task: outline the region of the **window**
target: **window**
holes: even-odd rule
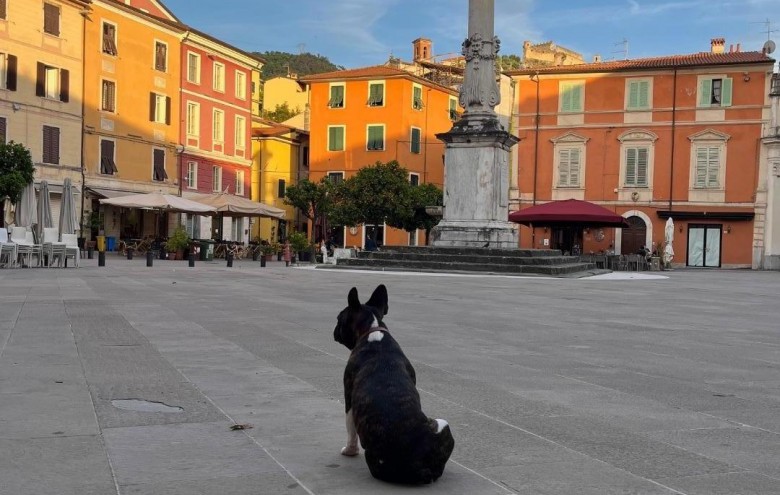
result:
[[[235,123],[235,147],[237,152],[239,151],[244,152],[246,145],[246,119],[241,116],[236,116]]]
[[[285,197],[286,189],[286,183],[284,179],[279,179],[278,182],[277,199],[281,199]]]
[[[154,62],[155,66],[155,70],[162,72],[167,72],[167,44],[159,41],[155,41],[155,58]]]
[[[101,139],[100,142],[100,173],[106,175],[112,175],[119,172],[115,163],[115,142],[111,140]]]
[[[59,164],[60,134],[60,128],[43,125],[43,148],[42,159],[43,163],[52,164]]]
[[[224,142],[224,113],[222,110],[214,109],[213,112],[213,134],[212,138],[214,142],[220,144]]]
[[[579,187],[580,183],[580,176],[581,150],[577,148],[564,148],[558,150],[558,187]]]
[[[237,170],[235,178],[235,194],[240,196],[244,196],[244,188],[245,172],[242,170]]]
[[[625,163],[626,165],[624,185],[628,187],[648,187],[648,182],[649,148],[643,147],[630,147],[625,149]]]
[[[212,166],[212,192],[222,192],[222,168],[219,166]]]
[[[0,19],[4,19],[3,20],[7,19],[7,7],[6,0],[0,0]]]
[[[246,99],[246,91],[247,87],[246,82],[246,77],[245,73],[240,71],[235,71],[235,93],[236,97],[242,100]]]
[[[193,102],[188,102],[187,105],[186,128],[186,132],[187,136],[195,137],[199,137],[200,125],[200,107],[199,103]]]
[[[367,125],[367,145],[366,149],[372,151],[379,151],[384,150],[384,137],[385,125]]]
[[[243,217],[237,217],[232,219],[231,226],[231,240],[238,241],[242,240],[243,236]]]
[[[369,87],[368,106],[377,107],[384,106],[384,82],[369,82]]]
[[[457,104],[457,100],[456,98],[451,96],[449,99],[449,116],[450,120],[454,122],[458,119]]]
[[[220,92],[225,92],[225,67],[222,63],[214,62],[213,67],[213,89]]]
[[[42,97],[65,102],[69,102],[69,71],[51,66],[38,62],[37,67],[36,95]]]
[[[170,97],[152,92],[150,95],[150,121],[152,122],[170,125],[171,100]]]
[[[696,148],[695,178],[694,187],[699,189],[706,188],[719,188],[720,148],[715,146],[711,147],[707,146],[701,146]]]
[[[328,104],[329,108],[344,108],[345,104],[345,84],[332,84],[330,87],[330,92]]]
[[[699,78],[699,92],[698,107],[728,107],[732,105],[732,78],[720,77],[716,78],[710,77]]]
[[[337,184],[341,183],[344,179],[344,172],[328,172],[327,176],[330,181],[334,184]]]
[[[585,85],[582,81],[573,82],[571,81],[559,82],[560,106],[560,112],[564,113],[583,112],[584,89]]]
[[[44,32],[54,36],[59,36],[60,32],[60,11],[59,6],[47,3],[44,3]]]
[[[102,80],[101,101],[101,110],[104,111],[114,113],[116,110],[116,85],[114,81]]]
[[[153,149],[153,180],[160,182],[167,180],[168,176],[165,170],[165,149]]]
[[[418,186],[419,184],[419,178],[420,178],[419,174],[415,173],[410,173],[409,178],[410,184],[413,186]]]
[[[186,183],[188,189],[197,189],[197,179],[198,163],[193,161],[189,161],[187,165],[187,170]]]
[[[345,126],[328,126],[328,151],[344,151],[345,133]]]
[[[117,47],[116,34],[116,25],[105,21],[102,22],[102,52],[109,55],[116,56],[118,52]]]
[[[417,84],[413,84],[412,107],[416,110],[421,110],[423,107],[422,90],[422,86]]]
[[[188,52],[187,63],[187,81],[196,84],[200,84],[200,57],[197,53]]]
[[[411,132],[411,140],[410,149],[411,153],[419,154],[421,151],[421,130],[418,128],[412,127]]]
[[[6,89],[10,91],[16,91],[17,87],[17,57],[13,55],[0,53],[0,88]]]
[[[628,79],[626,82],[626,110],[649,110],[651,106],[651,97],[650,92],[652,79]]]
[[[189,237],[192,239],[201,239],[200,230],[200,225],[199,216],[194,214],[185,214],[186,218],[186,224],[185,228]]]
[[[6,144],[7,142],[7,119],[4,117],[0,117],[0,144]]]

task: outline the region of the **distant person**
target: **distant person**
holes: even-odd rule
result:
[[[365,246],[365,250],[368,251],[376,251],[378,247],[376,243],[373,239],[369,237],[366,241]]]

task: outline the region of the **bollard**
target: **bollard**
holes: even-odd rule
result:
[[[233,265],[233,254],[232,252],[228,252],[226,255],[227,267],[232,267]]]
[[[91,247],[87,249],[87,253],[88,259],[94,259],[94,248]]]
[[[190,267],[194,267],[195,265],[195,255],[193,251],[191,249],[188,258],[188,266]]]
[[[148,267],[152,267],[153,265],[154,253],[152,250],[148,250],[146,254],[146,266]]]
[[[105,251],[99,251],[98,254],[98,266],[100,267],[104,267],[105,265]]]
[[[260,265],[261,267],[265,267],[266,265],[266,257],[265,255],[261,255],[260,260]]]
[[[127,260],[133,260],[134,251],[132,248],[128,248],[127,251]]]

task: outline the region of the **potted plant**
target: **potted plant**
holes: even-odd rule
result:
[[[260,250],[262,255],[261,262],[261,267],[265,266],[266,262],[270,260],[273,254],[275,249],[273,245],[269,243],[264,243],[260,245]]]
[[[310,245],[306,235],[300,232],[291,232],[288,236],[288,240],[290,243],[293,253],[297,254],[298,259],[304,260],[304,255],[310,255],[309,248],[310,250]]]
[[[169,255],[169,259],[183,259],[183,251],[190,244],[190,240],[186,231],[182,226],[179,226],[168,239],[165,243],[165,248]]]

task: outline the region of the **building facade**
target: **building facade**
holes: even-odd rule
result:
[[[0,1],[0,142],[18,142],[29,148],[35,167],[35,182],[46,180],[50,185],[53,218],[58,218],[61,188],[64,179],[68,177],[81,192],[82,88],[84,70],[83,45],[85,22],[89,15],[90,2],[86,0],[27,0],[23,2]]]
[[[252,117],[252,89],[253,73],[259,73],[262,60],[190,28],[181,45],[182,68],[180,81],[182,122],[180,128],[180,177],[182,194],[186,197],[187,193],[227,193],[249,198],[252,157],[251,129]],[[224,217],[221,222],[213,222],[210,217],[195,216],[187,219],[191,236],[196,238],[209,237],[248,242],[249,238],[249,219],[240,217]]]
[[[756,221],[754,237],[754,257],[753,268],[760,269],[780,270],[780,74],[776,73],[772,77],[769,94],[770,98],[770,116],[762,140],[762,148],[761,165],[759,171],[759,183],[756,199]]]
[[[396,160],[410,172],[410,181],[414,183],[432,183],[442,189],[444,168],[443,162],[444,146],[434,135],[450,129],[457,116],[457,92],[449,87],[442,86],[398,68],[383,66],[376,66],[307,76],[301,79],[310,87],[310,179],[315,182],[326,176],[336,181],[349,177],[365,166]],[[423,234],[418,232],[412,234],[383,226],[363,226],[323,233],[320,225],[315,225],[315,237],[330,236],[338,245],[363,247],[370,229],[379,229],[379,242],[390,245],[415,245],[424,243]]]
[[[560,229],[520,228],[520,247],[558,247],[569,251],[575,244],[584,252],[636,253],[641,246],[664,245],[664,224],[670,216],[675,223],[674,264],[707,267],[748,267],[752,265],[756,208],[756,191],[759,175],[759,141],[768,118],[770,78],[774,61],[761,52],[725,51],[723,39],[714,39],[711,51],[687,55],[518,70],[509,73],[516,81],[517,114],[514,126],[521,139],[512,173],[517,180],[511,192],[512,211],[543,202],[573,198],[598,203],[626,217],[631,229],[586,229],[583,234]]]

